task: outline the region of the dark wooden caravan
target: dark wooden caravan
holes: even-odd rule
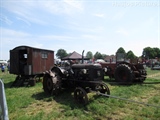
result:
[[[34,78],[38,77],[42,77],[44,72],[49,69],[51,69],[54,65],[54,51],[50,50],[43,49],[31,47],[29,46],[18,46],[11,50],[10,51],[10,73],[12,74],[16,74],[17,76],[16,80],[13,82],[12,86],[22,86],[26,83],[29,85],[35,85],[36,79]]]

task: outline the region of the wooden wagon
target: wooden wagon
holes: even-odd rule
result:
[[[34,86],[36,82],[37,78],[38,78],[42,77],[44,72],[47,70],[51,69],[54,65],[54,51],[45,49],[36,48],[28,46],[18,46],[11,50],[10,51],[10,73],[12,74],[16,74],[17,76],[15,80],[12,85],[13,86],[20,86],[29,85]]]

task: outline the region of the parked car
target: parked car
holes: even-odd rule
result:
[[[160,65],[155,65],[155,66],[150,69],[154,70],[160,70]]]

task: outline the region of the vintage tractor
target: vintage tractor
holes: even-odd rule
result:
[[[131,84],[135,82],[143,82],[146,78],[147,75],[146,70],[143,64],[138,61],[138,59],[131,60],[127,60],[125,57],[125,54],[119,53],[116,55],[116,62],[111,62],[113,61],[100,63],[105,70],[105,74],[107,77],[108,75],[110,79],[115,78],[115,81],[120,83],[123,84]]]
[[[67,89],[74,88],[74,96],[75,100],[79,103],[85,104],[89,102],[88,101],[87,93],[92,92],[97,92],[110,95],[110,91],[107,85],[102,81],[104,76],[103,72],[104,73],[102,68],[100,64],[75,64],[71,65],[67,62],[63,62],[65,63],[59,67],[60,66],[54,66],[51,70],[47,71],[46,72],[43,78],[43,86],[44,92],[48,93],[49,94],[58,94],[63,89],[61,88]]]

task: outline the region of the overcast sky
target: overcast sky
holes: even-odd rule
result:
[[[90,50],[94,55],[97,51],[103,54],[112,55],[110,54],[115,54],[118,48],[123,47],[127,53],[127,51],[132,50],[135,55],[139,56],[142,54],[143,48],[148,47],[156,47],[160,48],[160,0],[144,0],[139,1],[135,0],[130,1],[128,0],[85,0],[0,0],[0,59],[7,60],[9,59],[9,50],[10,50],[18,46],[24,45],[52,50],[56,53],[58,49],[64,49],[69,53],[75,51],[81,54],[84,49],[86,54]]]

